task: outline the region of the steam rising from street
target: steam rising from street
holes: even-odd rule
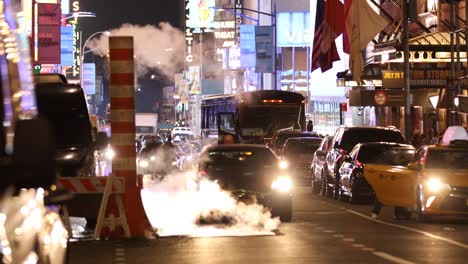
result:
[[[248,205],[237,201],[219,187],[217,183],[202,178],[197,186],[193,183],[194,172],[184,172],[168,176],[164,181],[157,183],[147,179],[144,190],[142,192],[142,198],[146,213],[152,225],[156,229],[159,236],[176,236],[181,235],[199,237],[226,236],[271,235],[277,229],[280,223],[278,218],[272,218],[270,212],[257,203]]]
[[[135,48],[136,75],[141,76],[145,74],[150,70],[159,70],[162,74],[171,79],[183,62],[185,45],[185,37],[183,32],[167,23],[160,23],[159,26],[147,25],[143,26],[127,24],[122,25],[119,29],[114,29],[110,30],[112,36],[133,36]],[[87,46],[90,50],[99,55],[107,55],[109,50],[108,41],[108,36],[102,33],[101,37],[91,40]]]

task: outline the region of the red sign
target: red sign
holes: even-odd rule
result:
[[[374,97],[375,104],[378,106],[386,105],[388,101],[388,95],[383,91],[376,91]]]
[[[48,4],[38,3],[37,32],[37,40],[38,58],[37,63],[42,64],[60,64],[61,62],[60,32],[61,22],[61,4]]]

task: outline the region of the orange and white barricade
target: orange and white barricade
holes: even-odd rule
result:
[[[126,237],[130,237],[130,231],[127,220],[126,211],[123,202],[123,196],[125,192],[125,178],[123,177],[107,176],[109,177],[75,177],[59,178],[58,183],[58,188],[63,188],[74,194],[102,194],[99,210],[97,214],[97,221],[94,233],[94,238],[96,239],[110,235],[119,227],[123,230],[123,235]],[[68,210],[65,205],[63,209],[65,223],[70,232],[70,228]]]

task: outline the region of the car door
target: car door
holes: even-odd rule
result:
[[[413,207],[416,203],[416,192],[418,172],[405,166],[396,166],[373,164],[367,164],[364,168],[364,175],[366,179],[375,191],[377,198],[382,204],[392,206]]]
[[[343,163],[340,169],[341,180],[342,186],[346,188],[344,189],[349,189],[350,185],[350,179],[356,165],[355,166],[357,155],[358,152],[359,154],[359,149],[356,149],[350,153],[349,158],[347,161],[343,162]]]
[[[328,175],[332,177],[332,178],[336,177],[334,171],[339,168],[335,168],[336,162],[340,154],[339,153],[338,144],[341,139],[342,133],[343,135],[343,130],[339,130],[335,135],[330,145],[329,146],[329,150],[326,156],[326,168]]]

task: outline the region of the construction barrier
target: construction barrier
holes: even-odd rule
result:
[[[63,188],[74,194],[79,199],[83,196],[97,194],[101,197],[100,202],[99,211],[96,212],[97,218],[96,226],[94,232],[94,238],[96,239],[106,237],[118,237],[123,231],[123,236],[130,237],[130,232],[127,220],[125,208],[123,204],[123,195],[125,192],[125,178],[121,177],[107,176],[109,177],[76,177],[58,178],[58,189]],[[69,219],[69,213],[68,206],[64,204],[63,208],[63,219],[66,227],[70,234],[72,234]],[[122,232],[117,229],[119,226]]]

